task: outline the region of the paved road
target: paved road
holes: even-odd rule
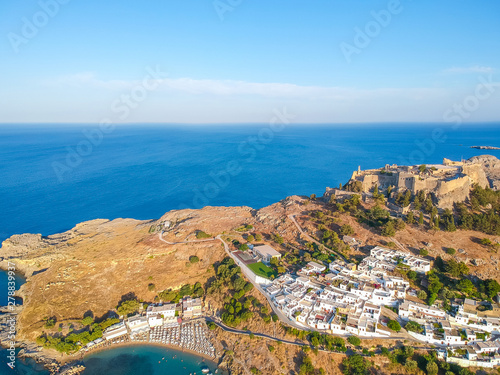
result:
[[[247,274],[252,271],[245,267],[242,267],[242,271],[247,277],[254,286],[268,301],[274,313],[279,317],[280,321],[293,327],[302,330],[310,330],[308,327],[303,325],[298,322],[290,320],[287,316],[282,313],[274,304],[269,296],[265,292],[260,285],[252,280],[252,275]],[[164,242],[170,245],[183,244],[191,243],[204,242],[218,240],[222,242],[225,251],[229,257],[230,257],[237,263],[235,258],[229,249],[228,245],[221,237],[221,235],[209,239],[197,240],[186,241],[172,242],[167,241],[162,238],[163,231],[159,233],[159,239]]]
[[[303,325],[298,322],[290,320],[286,315],[281,312],[274,304],[272,300],[259,284],[259,283],[253,281],[253,275],[249,275],[252,271],[246,267],[240,267],[249,280],[254,286],[268,301],[273,311],[278,317],[282,323],[286,324],[298,329],[303,330],[310,330],[308,327]],[[237,263],[235,258],[231,252],[230,253],[229,247],[219,234],[216,238],[220,240],[223,243],[226,253]]]
[[[301,235],[302,236],[308,240],[315,243],[319,246],[324,246],[324,244],[322,244],[318,241],[303,231],[303,230],[298,223],[295,218],[295,215],[287,215],[290,219],[295,225],[299,231]],[[336,251],[329,248],[326,249],[328,249],[340,257],[345,261],[348,262],[347,258],[342,254]]]
[[[227,326],[220,321],[212,317],[206,317],[207,320],[211,321],[221,328],[225,331],[237,334],[248,335],[252,334],[257,337],[260,337],[288,344],[299,346],[308,346],[309,344],[297,341],[292,341],[281,339],[268,335],[260,333],[255,333],[250,331],[238,330]]]
[[[252,282],[252,277],[247,275],[247,272],[253,272],[245,267],[241,267],[242,271],[254,286],[268,301],[273,311],[278,317],[281,322],[285,324],[301,330],[310,331],[314,331],[309,327],[303,325],[298,322],[291,320],[275,306],[272,300],[259,284],[253,281]],[[211,241],[218,240],[222,242],[225,251],[229,257],[236,261],[227,244],[221,237],[221,235],[217,235],[216,237],[208,239],[176,242],[169,242],[163,239],[162,236],[163,232],[159,232],[159,238],[160,240],[170,245]],[[401,336],[396,337],[394,336],[383,338],[389,340],[408,340],[416,342],[421,342],[409,335],[409,337]],[[226,326],[219,322],[213,321],[220,327],[234,333],[249,334],[247,331],[239,331]],[[255,335],[271,339],[277,341],[287,342],[296,345],[305,345],[292,342],[284,341],[274,338],[275,337],[255,333]],[[288,216],[295,224],[303,234],[304,233],[292,215]],[[332,334],[335,336],[347,337],[350,335]],[[319,330],[315,330],[321,333],[326,333],[326,332]],[[360,337],[362,338],[369,339],[368,337]],[[313,241],[318,242],[313,239]]]

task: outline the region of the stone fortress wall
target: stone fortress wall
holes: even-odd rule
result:
[[[352,174],[350,184],[357,181],[361,182],[361,192],[368,193],[377,185],[379,189],[384,190],[391,186],[393,187],[395,192],[402,192],[408,190],[415,194],[419,191],[425,191],[433,194],[437,204],[438,208],[452,208],[453,203],[466,200],[473,185],[477,184],[483,187],[490,186],[484,170],[481,164],[467,161],[456,162],[445,158],[442,164],[436,165],[429,165],[425,172],[421,173],[418,166],[409,166],[387,165],[383,169],[362,171],[359,169]]]

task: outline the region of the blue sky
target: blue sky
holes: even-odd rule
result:
[[[259,0],[176,0],[124,1],[68,0],[14,1],[0,2],[0,101],[0,122],[98,122],[108,117],[114,122],[165,122],[188,123],[238,122],[268,122],[276,108],[286,108],[301,123],[372,122],[442,122],[458,114],[464,121],[499,121],[500,86],[494,84],[474,103],[480,81],[497,82],[500,65],[500,1],[486,0],[481,2],[448,0],[335,1]],[[468,110],[460,114],[456,108],[468,100]],[[163,72],[151,78],[150,69]],[[122,95],[136,94],[127,101]]]

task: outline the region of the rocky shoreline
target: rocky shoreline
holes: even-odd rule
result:
[[[500,147],[488,146],[471,146],[469,147],[473,149],[490,150],[500,150]]]
[[[81,361],[73,361],[66,363],[61,362],[47,355],[41,351],[39,349],[35,344],[27,342],[19,342],[15,342],[15,347],[20,349],[16,357],[26,359],[31,359],[38,364],[43,366],[52,375],[74,375],[81,374],[85,369],[85,367]],[[3,341],[2,342],[1,348],[8,349]]]

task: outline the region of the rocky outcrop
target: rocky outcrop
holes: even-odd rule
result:
[[[470,148],[476,149],[491,150],[500,150],[500,147],[490,146],[471,146]]]
[[[471,179],[471,182],[480,186],[484,188],[488,186],[489,182],[486,174],[482,164],[471,162],[463,164],[462,168],[461,173]]]
[[[488,181],[491,188],[495,190],[500,190],[500,161],[497,157],[490,155],[479,155],[481,156],[476,156],[469,159],[470,162],[482,165],[484,171],[486,175]]]

